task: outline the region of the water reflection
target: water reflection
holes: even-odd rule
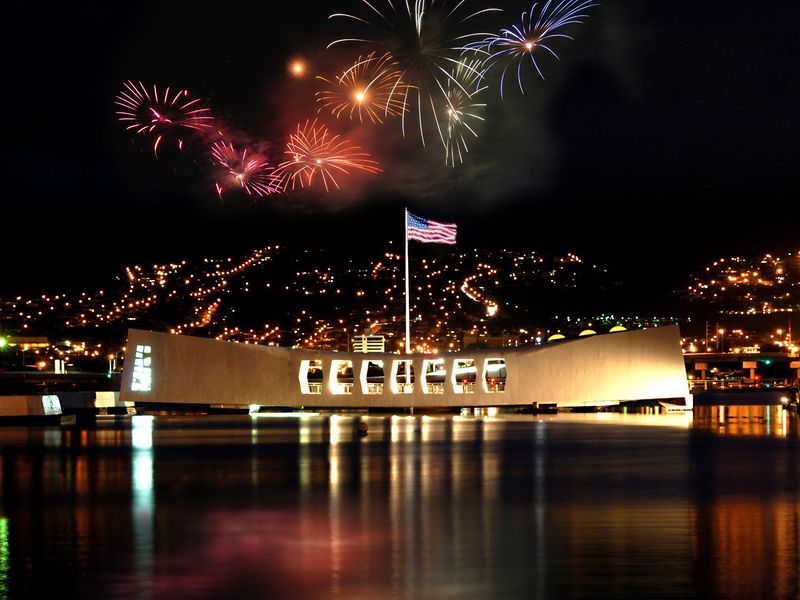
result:
[[[142,415],[131,417],[132,479],[133,498],[132,502],[134,573],[132,584],[136,587],[136,596],[143,598],[152,597],[152,589],[154,550],[154,502],[153,481],[154,477],[153,464],[153,433],[154,417]]]
[[[781,405],[723,405],[719,406],[697,406],[694,410],[693,427],[724,435],[751,436],[797,437],[800,432],[799,421],[797,412],[786,408]]]
[[[8,429],[0,441],[0,592],[12,597],[153,598],[472,598],[576,598],[597,597],[642,598],[657,590],[660,597],[798,597],[800,478],[796,414],[771,409],[738,411],[726,412],[698,411],[694,426],[653,427],[628,419],[634,415],[554,417],[442,417],[316,416],[283,418],[229,417],[124,419],[76,429]]]
[[[330,553],[330,596],[338,597],[342,591],[341,585],[343,554],[343,546],[345,542],[343,535],[341,485],[345,475],[343,467],[340,463],[347,458],[340,444],[339,417],[331,416],[329,423],[330,429],[329,462],[329,498],[328,503],[329,507],[330,535],[329,539]]]
[[[800,594],[798,541],[800,537],[800,494],[797,489],[800,467],[795,440],[776,440],[765,436],[782,436],[766,422],[768,415],[776,416],[773,407],[725,407],[726,411],[708,411],[719,430],[714,432],[728,435],[711,444],[705,431],[696,431],[691,438],[691,496],[690,510],[692,553],[697,590],[702,597],[797,598]],[[729,423],[730,411],[744,422]],[[784,413],[784,424],[795,414]]]
[[[547,577],[545,543],[546,506],[545,459],[547,450],[546,439],[546,427],[543,422],[539,422],[535,425],[534,434],[534,499],[534,526],[536,533],[536,560],[534,564],[536,588],[536,595],[541,598],[547,586]]]

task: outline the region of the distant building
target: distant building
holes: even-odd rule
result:
[[[362,335],[354,337],[353,341],[353,352],[360,353],[369,353],[376,352],[383,353],[385,350],[385,337],[382,335]]]

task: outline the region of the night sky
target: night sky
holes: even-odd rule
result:
[[[327,117],[325,122],[355,139],[381,162],[386,172],[373,178],[357,178],[338,194],[301,193],[255,200],[235,193],[219,199],[202,160],[156,161],[147,142],[133,142],[116,118],[113,100],[125,79],[184,87],[205,98],[228,128],[259,143],[281,146],[297,121],[316,116],[313,78],[299,81],[287,76],[287,61],[301,55],[323,75],[335,71],[339,55],[324,48],[338,33],[328,13],[353,7],[354,0],[320,3],[87,2],[71,3],[16,3],[5,12],[2,168],[4,172],[0,297],[81,285],[102,286],[123,264],[209,255],[227,255],[277,242],[355,253],[380,250],[390,238],[402,242],[402,208],[459,226],[459,245],[576,252],[630,276],[649,282],[657,271],[676,284],[703,261],[714,255],[797,249],[799,152],[798,10],[793,3],[607,1],[593,9],[587,22],[571,30],[576,39],[558,45],[561,61],[543,61],[546,81],[529,78],[524,96],[510,87],[503,102],[493,87],[485,126],[462,166],[447,168],[435,143],[423,150],[416,138],[402,140],[396,120],[374,129]],[[506,2],[507,20],[515,23],[528,3]]]

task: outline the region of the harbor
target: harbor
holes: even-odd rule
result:
[[[534,416],[399,416],[292,414],[100,417],[77,427],[5,427],[0,442],[0,589],[10,597],[188,597],[201,588],[204,597],[335,598],[393,596],[404,597],[517,598],[534,590],[539,597],[640,597],[654,595],[676,598],[716,597],[734,593],[754,597],[795,597],[799,591],[796,528],[799,521],[798,414],[782,409],[748,421],[699,417],[698,413],[664,414],[581,413]],[[368,424],[369,434],[359,435],[356,421]]]

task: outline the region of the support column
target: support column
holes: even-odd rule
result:
[[[700,371],[701,374],[700,379],[705,382],[706,378],[706,372],[708,369],[708,363],[702,362],[694,362],[694,371]]]
[[[754,383],[756,378],[755,372],[757,365],[757,361],[742,361],[742,369],[749,369],[749,379],[748,377],[750,383]]]

